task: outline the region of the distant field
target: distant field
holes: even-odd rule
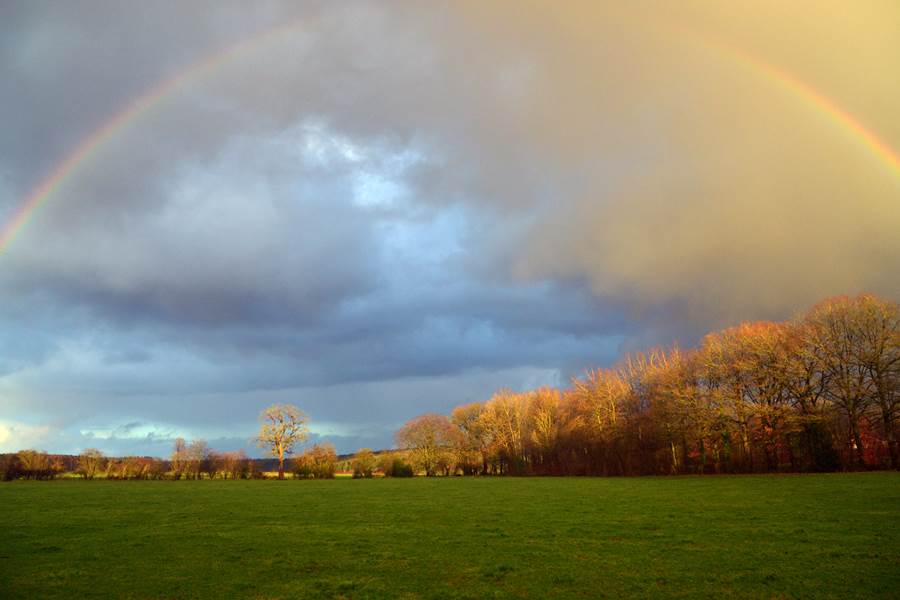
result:
[[[874,474],[681,478],[523,478],[296,481],[100,481],[16,482],[0,485],[0,598],[126,598],[455,597],[607,597],[634,596],[719,597],[898,597],[900,593],[900,474]]]

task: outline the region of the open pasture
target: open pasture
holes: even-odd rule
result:
[[[467,478],[304,481],[96,481],[16,482],[0,485],[3,531],[0,537],[0,598],[123,598],[464,597],[611,597],[634,596],[705,597],[898,597],[900,584],[900,473],[664,478]]]

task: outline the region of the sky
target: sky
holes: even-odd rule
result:
[[[628,352],[658,344],[690,346],[712,329],[755,319],[791,319],[823,297],[867,291],[900,301],[900,4],[894,1],[576,2],[242,2],[194,0],[150,2],[5,0],[0,9],[0,452],[31,448],[70,454],[92,446],[111,454],[169,455],[174,437],[204,438],[217,450],[247,449],[253,455],[258,412],[276,401],[298,405],[311,417],[311,441],[329,440],[340,452],[391,447],[395,429],[412,416],[486,399],[498,389],[564,385],[591,367],[610,366]]]

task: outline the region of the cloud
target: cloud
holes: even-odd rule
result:
[[[342,4],[269,2],[249,11],[240,2],[140,6],[22,3],[5,12],[0,39],[0,75],[12,91],[0,100],[5,135],[0,140],[0,214],[7,217],[68,152],[137,97],[198,61],[255,38],[219,66],[187,80],[106,140],[66,178],[0,259],[0,420],[56,426],[35,439],[5,428],[10,443],[47,440],[48,449],[80,447],[87,432],[121,432],[95,441],[115,448],[166,454],[169,429],[230,443],[250,435],[255,416],[273,397],[306,405],[343,450],[390,444],[390,429],[408,416],[487,396],[498,387],[565,381],[589,366],[612,363],[624,350],[676,340],[688,345],[709,328],[754,318],[787,318],[823,296],[867,290],[900,299],[899,174],[852,133],[759,65],[788,72],[837,103],[894,147],[900,147],[897,8],[836,5],[828,10],[772,2],[749,5],[568,3]],[[124,435],[129,422],[151,428],[155,437]],[[728,45],[755,58],[756,67],[722,47]],[[293,22],[281,35],[259,35]]]
[[[858,10],[849,22],[820,11],[808,16],[809,27],[796,32],[790,18],[764,19],[785,8],[762,4],[751,10],[736,7],[615,10],[590,4],[550,15],[539,8],[502,23],[499,33],[520,43],[532,26],[544,31],[529,108],[521,125],[533,134],[533,146],[552,161],[568,160],[578,187],[560,195],[525,234],[528,242],[514,262],[515,272],[528,279],[554,278],[585,282],[599,298],[623,302],[644,312],[661,309],[665,319],[690,319],[699,327],[714,327],[739,319],[788,317],[823,296],[866,289],[892,297],[898,296],[900,211],[896,210],[900,173],[810,99],[785,86],[771,71],[785,69],[853,112],[896,146],[900,143],[900,122],[883,101],[900,93],[888,74],[897,70],[900,39],[875,11]],[[862,55],[873,80],[861,82],[855,74]],[[725,48],[727,42],[756,58],[756,66]],[[827,52],[818,44],[821,39],[839,39]],[[479,15],[481,22],[500,21],[500,14]],[[836,61],[822,61],[822,51]]]
[[[117,390],[102,393],[73,390],[42,390],[35,394],[5,387],[4,394],[10,408],[18,415],[32,417],[39,422],[66,406],[65,417],[50,418],[48,424],[35,425],[18,420],[0,420],[0,451],[14,451],[28,447],[47,448],[55,452],[76,453],[87,447],[98,447],[111,454],[169,455],[175,438],[205,439],[217,450],[246,449],[252,455],[261,456],[252,441],[258,430],[257,417],[262,408],[275,403],[292,403],[302,407],[311,418],[309,443],[332,441],[340,452],[351,452],[361,447],[384,448],[392,446],[394,431],[415,412],[426,406],[431,410],[448,411],[456,404],[484,399],[485,391],[506,387],[523,390],[544,385],[561,385],[565,376],[556,369],[516,367],[504,369],[479,369],[457,374],[410,377],[371,382],[366,381],[279,389],[170,394],[135,393],[124,395]]]
[[[23,449],[41,447],[48,443],[58,443],[57,435],[58,431],[48,425],[31,425],[14,422],[0,421],[0,452],[14,452]]]

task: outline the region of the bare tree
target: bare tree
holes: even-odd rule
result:
[[[509,390],[502,390],[492,396],[485,405],[480,417],[485,431],[500,459],[500,473],[506,472],[514,474],[522,474],[527,468],[524,446],[528,425],[525,411],[530,397],[526,394],[517,394]]]
[[[92,479],[105,467],[105,456],[101,450],[94,448],[88,448],[83,451],[79,457],[77,471],[86,479]]]
[[[900,449],[897,445],[895,430],[895,424],[900,412],[900,305],[867,294],[854,299],[857,326],[862,332],[862,342],[857,351],[856,359],[867,372],[875,402],[880,414],[884,444],[888,447],[888,465],[893,468],[900,468]]]
[[[30,479],[50,479],[54,478],[57,472],[52,462],[51,458],[46,452],[37,450],[22,450],[18,452],[18,456],[23,472],[24,477]]]
[[[820,367],[830,383],[826,390],[826,396],[843,414],[848,423],[850,445],[855,454],[857,466],[863,466],[865,458],[860,422],[872,406],[875,393],[867,365],[859,358],[866,344],[867,332],[860,322],[858,300],[844,297],[827,299],[814,307],[805,318],[812,332],[811,340],[822,352],[822,362]]]
[[[204,472],[209,473],[209,467],[211,451],[206,440],[199,439],[191,442],[187,449],[190,475],[194,479],[201,479]]]
[[[278,458],[279,464],[278,479],[284,479],[284,463],[285,457],[293,452],[294,445],[302,442],[307,438],[308,430],[307,424],[308,418],[306,414],[295,406],[286,404],[275,404],[264,410],[260,415],[261,428],[257,441],[259,447],[267,449],[273,457]]]
[[[475,471],[474,465],[470,468],[469,463],[469,455],[477,452],[480,463],[480,473],[485,476],[488,472],[489,452],[491,440],[485,427],[485,422],[481,417],[484,410],[484,404],[477,402],[456,407],[452,413],[452,422],[460,431],[462,435],[458,442],[457,450],[460,456],[464,471]]]
[[[418,463],[426,473],[426,476],[433,476],[436,471],[442,454],[452,449],[454,427],[449,418],[443,415],[431,413],[419,416],[407,422],[396,434],[397,443],[402,447],[410,450]]]
[[[186,441],[180,437],[175,440],[173,452],[171,456],[171,465],[174,479],[179,479],[184,475],[189,463],[189,456]]]
[[[559,391],[544,387],[535,391],[528,408],[528,417],[530,421],[530,442],[534,452],[536,462],[543,465],[549,462],[558,440],[561,421],[559,417],[561,396]]]

